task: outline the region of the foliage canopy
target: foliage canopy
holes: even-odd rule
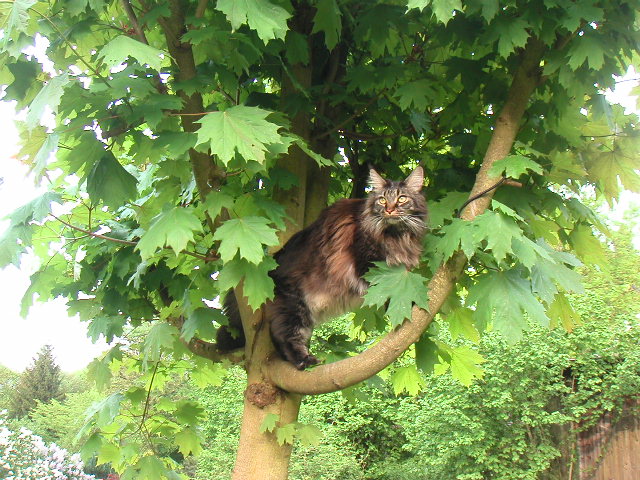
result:
[[[0,83],[6,85],[3,97],[25,110],[19,156],[49,191],[12,214],[10,227],[0,239],[0,264],[18,264],[23,253],[30,252],[42,260],[22,301],[25,313],[36,298],[66,297],[70,312],[89,322],[90,335],[110,340],[135,330],[147,334],[136,355],[118,343],[90,368],[101,385],[121,366],[145,372],[142,386],[107,398],[92,411],[95,429],[87,446],[129,478],[159,478],[173,462],[156,447],[169,437],[178,438],[182,455],[199,452],[198,430],[203,411],[195,402],[149,401],[169,371],[179,368],[203,385],[221,382],[230,359],[218,355],[209,342],[225,319],[209,302],[241,281],[246,304],[245,319],[273,294],[268,250],[314,219],[326,203],[338,197],[364,195],[368,164],[398,179],[418,163],[427,172],[432,232],[426,239],[423,265],[398,283],[396,270],[383,268],[371,273],[375,286],[364,301],[369,307],[384,305],[381,289],[395,284],[386,315],[369,308],[354,317],[358,335],[325,344],[327,360],[351,356],[360,341],[401,323],[400,331],[416,330],[401,348],[414,343],[438,311],[456,333],[474,339],[487,328],[501,331],[511,342],[519,339],[530,321],[571,328],[577,317],[565,294],[582,289],[575,269],[582,261],[606,264],[599,236],[607,231],[576,195],[588,188],[611,204],[623,189],[640,190],[634,154],[638,151],[637,117],[608,102],[603,94],[636,59],[638,1],[473,0],[345,1],[244,0],[192,1],[20,0],[1,4]],[[396,391],[420,388],[418,368],[429,371],[437,363],[466,384],[482,374],[474,351],[434,341],[427,332],[409,352],[415,360],[390,378]],[[310,386],[276,364],[270,380],[287,391],[295,381],[303,393]],[[503,174],[506,182],[471,204],[456,216],[471,191],[478,194],[497,184]],[[46,38],[46,60],[28,50],[37,34]],[[427,297],[430,311],[403,323],[412,302],[425,307]],[[390,358],[368,373],[351,361],[357,382],[388,365]],[[245,352],[266,366],[267,353],[259,349]],[[291,429],[272,441],[285,446],[293,440]],[[280,418],[284,430],[298,408]],[[249,368],[250,383],[259,374]]]

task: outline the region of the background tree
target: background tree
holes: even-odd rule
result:
[[[14,389],[19,377],[19,374],[4,366],[0,365],[0,410],[8,410],[10,406],[11,393]]]
[[[429,371],[437,364],[465,384],[482,375],[481,358],[471,347],[436,340],[427,329],[437,314],[456,331],[472,337],[490,327],[512,342],[520,338],[529,323],[571,325],[576,316],[565,293],[582,290],[575,267],[603,256],[593,229],[602,229],[595,215],[574,196],[588,185],[611,203],[623,188],[638,190],[636,117],[607,102],[604,93],[636,58],[638,1],[564,3],[547,0],[288,1],[284,0],[65,1],[4,3],[1,82],[6,84],[5,97],[25,109],[21,158],[30,164],[37,179],[47,181],[50,191],[12,214],[10,227],[0,240],[0,264],[17,263],[22,252],[31,251],[43,260],[23,300],[24,311],[38,298],[66,297],[71,312],[90,322],[89,335],[110,340],[132,330],[144,334],[141,345],[117,345],[90,367],[99,385],[124,368],[142,373],[136,386],[97,403],[86,430],[88,448],[128,478],[161,478],[175,466],[175,448],[183,457],[200,451],[199,427],[206,412],[195,400],[174,400],[158,395],[170,372],[178,370],[204,385],[221,383],[230,361],[244,364],[247,382],[234,478],[286,478],[293,439],[312,443],[318,432],[296,421],[302,396],[350,388],[382,371],[396,392],[416,392],[424,386],[417,369]],[[426,167],[433,231],[425,240],[424,262],[415,273],[381,267],[370,274],[372,286],[353,322],[358,335],[329,337],[323,345],[326,364],[301,373],[275,356],[259,307],[274,294],[268,272],[276,264],[266,252],[315,219],[326,203],[340,196],[362,196],[368,163],[392,177],[401,177],[418,163]],[[244,351],[221,355],[210,341],[224,318],[210,301],[235,286],[248,343]],[[23,52],[37,32],[47,38],[49,64]]]
[[[61,389],[62,378],[59,366],[55,362],[51,345],[44,345],[33,360],[33,364],[22,373],[12,393],[11,400],[11,405],[9,410],[11,417],[25,417],[39,402],[48,403],[54,400],[59,400],[64,397],[64,393]]]

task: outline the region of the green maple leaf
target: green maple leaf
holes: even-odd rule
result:
[[[318,446],[323,436],[322,430],[317,427],[313,425],[307,424],[302,424],[298,423],[296,436],[303,446]]]
[[[640,177],[636,171],[638,168],[635,157],[631,149],[623,149],[624,142],[619,141],[609,150],[591,155],[585,165],[590,178],[597,183],[599,189],[610,203],[613,199],[617,199],[621,190],[620,183],[627,189],[636,192],[640,192]]]
[[[449,366],[453,377],[460,381],[463,385],[468,386],[476,379],[482,378],[484,374],[484,370],[477,365],[486,361],[479,353],[467,346],[455,347],[450,347],[438,341],[439,348],[445,350],[449,358]]]
[[[35,97],[29,106],[25,119],[25,123],[28,130],[32,130],[40,124],[40,121],[47,107],[55,114],[57,112],[65,87],[71,82],[67,73],[51,78]]]
[[[175,441],[179,450],[185,458],[190,454],[197,455],[202,452],[202,448],[199,436],[195,428],[193,427],[186,427],[175,435]]]
[[[584,35],[582,36],[578,36],[572,44],[568,63],[573,71],[582,66],[586,59],[590,68],[594,70],[599,70],[604,64],[604,51],[601,40],[592,35]]]
[[[530,26],[521,18],[506,17],[496,18],[492,24],[494,35],[498,40],[498,52],[503,58],[507,58],[517,47],[523,47],[526,43],[529,37],[527,29]]]
[[[415,362],[417,367],[422,371],[427,374],[433,373],[435,365],[438,363],[438,347],[429,334],[423,334],[419,341],[415,343]]]
[[[270,246],[278,245],[279,241],[276,235],[276,230],[269,226],[269,220],[262,217],[249,216],[225,221],[216,231],[213,238],[221,242],[218,251],[222,259],[225,263],[231,261],[237,252],[243,258],[256,265],[260,263],[264,257],[264,250],[263,245]]]
[[[452,339],[455,340],[459,337],[465,338],[474,342],[474,343],[478,343],[480,339],[480,336],[473,321],[473,311],[467,308],[460,307],[453,310],[445,317],[449,325],[449,329]]]
[[[4,233],[0,234],[0,268],[3,268],[11,263],[17,267],[20,265],[21,254],[26,251],[25,244],[29,244],[32,233],[31,227],[26,225],[14,225],[6,229]]]
[[[195,133],[187,132],[173,132],[167,131],[165,132],[160,132],[154,142],[160,147],[161,147],[173,157],[178,157],[186,152],[195,146],[197,137]]]
[[[158,72],[161,68],[162,63],[167,53],[161,50],[148,45],[126,35],[121,35],[114,38],[101,48],[98,54],[98,58],[102,58],[106,66],[110,68],[118,65],[126,61],[128,57],[132,57],[141,65],[147,65]]]
[[[188,315],[181,329],[181,336],[184,340],[189,341],[197,334],[201,337],[211,338],[215,337],[215,329],[212,322],[216,321],[219,322],[224,317],[220,310],[202,307],[196,309]]]
[[[551,321],[551,327],[554,328],[561,324],[565,330],[571,332],[575,326],[580,325],[582,322],[580,315],[574,310],[569,301],[563,293],[559,291],[556,295],[553,301],[549,306],[547,313]]]
[[[109,425],[113,422],[120,411],[120,404],[124,398],[124,395],[118,393],[110,395],[106,398],[91,405],[87,411],[87,415],[86,416],[87,420],[94,419],[97,426],[102,427]]]
[[[491,250],[495,259],[499,262],[503,260],[508,253],[512,253],[512,241],[523,236],[521,229],[515,221],[508,217],[493,211],[487,211],[473,219],[474,231],[474,235],[476,242],[487,240],[487,248]]]
[[[538,163],[523,155],[515,154],[517,155],[510,155],[495,162],[489,172],[489,175],[494,176],[500,176],[504,173],[505,177],[516,179],[528,171],[532,171],[539,174],[543,173],[542,167]]]
[[[462,11],[462,0],[432,0],[432,8],[436,19],[446,25],[450,19],[454,17],[454,10]]]
[[[560,24],[570,31],[574,31],[578,29],[583,19],[592,22],[599,23],[603,18],[604,12],[601,8],[591,5],[587,2],[581,2],[573,4],[568,4],[568,8],[564,9],[565,17]]]
[[[512,250],[514,255],[518,260],[519,262],[530,270],[536,263],[538,260],[538,256],[548,260],[553,260],[548,253],[543,247],[526,237],[522,236],[522,237],[513,238],[512,243]]]
[[[297,32],[291,30],[287,32],[285,43],[285,52],[290,64],[293,65],[299,63],[303,65],[308,65],[310,58],[309,46],[307,42],[308,38]]]
[[[421,11],[429,5],[431,4],[431,0],[408,0],[407,10],[410,10],[416,8],[420,10]]]
[[[457,251],[461,249],[467,258],[471,258],[476,250],[478,245],[474,233],[475,227],[473,223],[455,217],[450,224],[446,225],[439,231],[445,235],[436,239],[434,247],[436,254],[441,256],[441,261],[446,261]]]
[[[482,5],[482,15],[488,23],[495,17],[498,12],[500,8],[499,4],[499,0],[483,0]]]
[[[51,157],[58,149],[59,135],[54,133],[47,135],[43,143],[36,153],[32,158],[30,171],[35,175],[36,182],[42,181],[41,180]]]
[[[187,400],[178,401],[175,411],[176,419],[181,423],[193,426],[199,423],[205,416],[205,412],[204,408],[195,402]],[[206,363],[210,364],[212,363],[202,358],[197,359],[202,363]]]
[[[86,462],[90,459],[95,457],[103,441],[102,437],[97,431],[89,436],[86,440],[82,442],[82,446],[80,448],[80,455],[83,461]]]
[[[272,257],[265,257],[257,266],[243,259],[235,258],[224,265],[218,277],[219,287],[220,291],[227,291],[235,287],[244,279],[243,292],[247,299],[249,306],[254,310],[258,309],[264,302],[274,297],[274,282],[268,274],[271,270],[275,269],[277,265],[275,261]]]
[[[280,427],[277,427],[276,432],[276,437],[277,443],[281,446],[285,444],[285,443],[289,444],[293,444],[294,439],[296,431],[296,423],[291,423]]]
[[[162,349],[172,348],[176,339],[178,336],[178,330],[173,326],[164,322],[158,322],[149,331],[144,341],[143,350],[146,358],[152,361],[159,360]]]
[[[126,170],[116,159],[112,153],[107,151],[101,157],[93,166],[87,177],[87,192],[93,202],[97,203],[101,200],[107,205],[115,209],[121,206],[129,200],[135,197],[137,193],[137,179]]]
[[[112,373],[108,365],[102,360],[98,359],[94,359],[87,367],[88,376],[91,380],[95,382],[98,391],[103,391],[104,388],[109,385],[112,377]]]
[[[142,236],[136,247],[140,252],[142,259],[145,260],[152,256],[158,248],[169,246],[173,249],[176,255],[183,250],[184,250],[188,243],[194,241],[194,232],[202,232],[202,224],[192,210],[180,207],[175,207],[158,215],[149,228]]]
[[[92,318],[92,319],[87,329],[87,335],[94,343],[98,341],[101,335],[104,336],[107,343],[112,343],[114,336],[122,335],[125,319],[120,317],[115,317],[104,315],[99,315]]]
[[[282,138],[278,131],[281,127],[265,119],[271,113],[257,107],[235,106],[221,112],[213,112],[206,115],[198,122],[202,125],[197,132],[197,145],[206,144],[211,150],[226,166],[235,156],[236,152],[246,160],[253,160],[263,164],[269,145],[280,142]]]
[[[342,27],[342,16],[336,0],[319,0],[316,5],[316,14],[313,20],[314,25],[312,33],[323,32],[327,49],[332,50],[336,46],[340,38]]]
[[[260,433],[272,432],[277,428],[277,423],[281,417],[277,414],[271,413],[267,413],[261,424],[259,428]]]
[[[390,378],[390,379],[395,395],[398,395],[405,391],[411,395],[417,395],[422,387],[424,386],[424,382],[419,373],[415,365],[410,365],[397,368]]]
[[[135,467],[138,471],[137,475],[135,476],[136,480],[157,480],[161,478],[166,478],[168,473],[166,467],[160,459],[153,455],[149,455],[144,457],[143,457],[136,463]]]
[[[266,44],[271,39],[277,38],[284,39],[288,29],[287,20],[292,16],[285,9],[266,0],[218,0],[216,8],[225,14],[234,29],[238,29],[241,25],[246,24],[252,29],[256,31],[261,40]]]
[[[20,149],[16,156],[17,159],[30,161],[32,164],[35,157],[42,148],[47,139],[52,135],[47,133],[46,128],[42,127],[39,127],[31,130],[25,128],[19,132],[20,138],[19,143]]]
[[[566,252],[557,252],[547,245],[544,246],[551,259],[539,257],[537,261],[531,270],[531,276],[533,289],[545,302],[550,303],[558,291],[556,284],[565,290],[580,293],[584,293],[584,288],[582,284],[582,278],[580,274],[566,265],[575,266],[580,266],[581,264],[574,256]]]
[[[62,204],[61,196],[57,193],[51,192],[47,192],[13,211],[8,217],[11,221],[12,225],[25,224],[32,222],[40,222],[46,218],[51,211],[52,202]]]
[[[190,377],[198,387],[203,388],[210,386],[218,386],[222,385],[224,377],[227,373],[227,371],[225,367],[219,363],[213,363],[209,361],[201,361],[204,359],[197,359],[196,363],[197,367],[190,372]]]
[[[451,219],[455,216],[455,212],[461,207],[468,198],[470,194],[463,192],[453,192],[449,192],[436,202],[428,201],[429,221],[431,228],[435,228],[443,226],[446,220]]]
[[[29,19],[29,15],[28,11],[33,5],[37,3],[37,0],[16,0],[9,2],[10,10],[4,22],[0,26],[3,31],[2,49],[5,49],[10,39],[17,38],[16,32],[26,32]],[[5,5],[3,9],[6,10]]]
[[[120,446],[112,443],[102,443],[98,450],[98,452],[96,464],[97,466],[109,463],[116,465],[120,462],[121,458],[121,454],[122,450]]]
[[[403,85],[397,89],[394,95],[398,100],[398,105],[404,110],[408,110],[413,105],[414,109],[420,111],[425,111],[435,93],[430,80],[418,80]]]
[[[494,328],[501,333],[509,342],[514,342],[520,339],[523,331],[527,328],[525,313],[533,320],[543,325],[548,325],[549,321],[541,304],[533,295],[530,282],[521,276],[518,270],[492,272],[478,276],[478,281],[469,288],[469,294],[466,301],[468,305],[476,304],[476,314],[481,322],[486,325],[493,321]]]
[[[409,271],[403,266],[389,266],[383,262],[375,262],[376,268],[369,271],[364,277],[370,284],[367,292],[364,297],[364,305],[383,307],[389,301],[386,312],[393,326],[399,325],[406,319],[410,319],[413,303],[424,309],[428,309],[428,303],[426,283],[426,279],[420,275]]]
[[[211,218],[213,220],[218,217],[223,209],[229,209],[233,207],[234,203],[234,198],[226,193],[218,191],[213,191],[208,194],[204,204],[205,209]]]
[[[583,224],[579,224],[574,229],[569,236],[569,240],[577,256],[587,263],[595,264],[604,270],[609,270],[609,264],[602,243],[594,236],[592,228]]]

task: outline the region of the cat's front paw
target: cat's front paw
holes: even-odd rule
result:
[[[313,355],[310,354],[305,357],[293,365],[299,370],[303,370],[306,368],[317,364],[320,363],[318,359]]]

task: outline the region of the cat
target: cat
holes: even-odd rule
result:
[[[422,250],[422,238],[426,230],[427,207],[425,199],[421,192],[424,180],[423,168],[417,167],[404,181],[388,181],[371,168],[369,180],[372,190],[366,199],[342,199],[323,210],[315,222],[293,235],[274,256],[279,266],[269,273],[275,284],[275,297],[264,305],[265,318],[269,321],[272,340],[278,353],[300,370],[318,363],[318,359],[309,352],[308,346],[314,326],[327,320],[358,307],[369,284],[362,278],[375,261],[384,261],[389,265],[403,265],[410,269],[418,265]],[[229,328],[223,326],[218,330],[217,345],[219,350],[226,351],[242,347],[245,342],[234,292],[229,291],[225,300],[224,311],[229,319]]]

